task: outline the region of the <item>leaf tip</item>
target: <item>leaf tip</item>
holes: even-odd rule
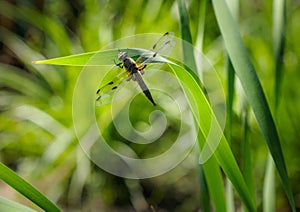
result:
[[[42,61],[32,61],[32,64],[42,64]]]

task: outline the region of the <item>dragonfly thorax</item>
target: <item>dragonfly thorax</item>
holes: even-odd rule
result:
[[[128,57],[129,58],[125,58],[123,61],[123,66],[125,67],[126,71],[132,74],[132,73],[136,73],[139,69],[138,65],[136,63],[132,58]]]

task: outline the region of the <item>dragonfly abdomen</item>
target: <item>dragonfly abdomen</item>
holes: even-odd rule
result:
[[[154,106],[157,104],[155,103],[151,94],[146,84],[140,75],[140,73],[134,73],[133,75],[137,82],[140,87],[145,95],[151,102]]]

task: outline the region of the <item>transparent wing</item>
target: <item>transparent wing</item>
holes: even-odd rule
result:
[[[143,66],[147,64],[152,62],[158,54],[167,56],[168,55],[170,54],[175,45],[175,42],[173,41],[174,33],[172,32],[166,32],[152,47],[150,50],[142,54],[136,61],[136,62],[139,66]]]
[[[127,80],[125,79],[128,79],[128,74],[125,70],[115,66],[104,78],[101,83],[98,90],[97,89],[96,96],[97,94],[96,100],[98,105],[106,104],[111,103],[113,96],[116,91],[123,86],[123,85]]]

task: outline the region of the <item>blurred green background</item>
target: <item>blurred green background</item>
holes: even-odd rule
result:
[[[201,208],[199,187],[197,157],[189,157],[170,172],[154,178],[141,180],[132,180],[116,177],[98,168],[87,158],[79,145],[73,128],[72,111],[72,99],[74,87],[81,68],[65,66],[33,65],[32,61],[98,50],[110,42],[123,37],[141,33],[164,33],[172,30],[176,36],[181,37],[177,1],[169,0],[135,0],[121,1],[117,0],[53,1],[48,0],[34,1],[26,0],[0,1],[0,160],[35,186],[65,211],[138,211],[154,209],[158,211],[195,211]],[[300,169],[299,165],[300,135],[299,127],[300,113],[300,73],[299,69],[300,45],[300,1],[288,0],[286,9],[287,13],[283,70],[279,95],[279,103],[276,115],[276,122],[279,133],[296,204],[300,207]],[[239,14],[239,27],[266,94],[270,107],[274,108],[274,95],[275,65],[272,40],[272,1],[251,1],[240,1]],[[222,40],[211,2],[208,0],[205,17],[203,51],[215,67],[226,88],[226,59]],[[249,138],[253,155],[255,184],[258,210],[262,208],[262,191],[267,155],[267,149],[254,117],[250,113]],[[241,120],[242,95],[237,82],[234,105],[232,147],[237,161],[241,162],[241,139],[242,135]],[[188,10],[191,33],[196,48],[201,48],[201,33],[202,27],[201,0],[187,0],[186,5]],[[0,195],[37,209],[34,205],[4,183],[0,183]],[[289,206],[278,177],[276,177],[276,210],[281,211],[289,211]],[[114,141],[114,127],[108,127],[107,135]],[[172,132],[177,132],[176,125]],[[174,136],[170,130],[170,137]]]

